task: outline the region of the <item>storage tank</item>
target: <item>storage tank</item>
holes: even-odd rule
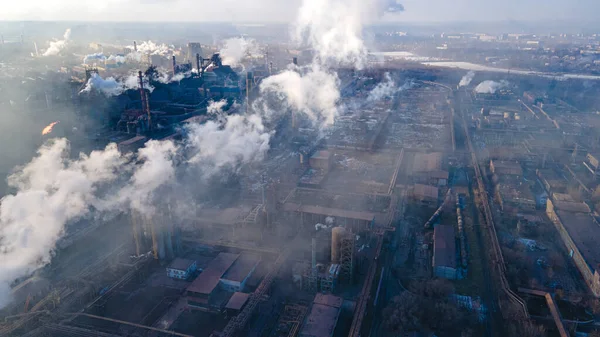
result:
[[[343,227],[336,227],[332,229],[332,234],[331,257],[331,263],[335,264],[339,264],[340,262],[340,245],[342,241],[342,240],[347,234],[347,230]]]

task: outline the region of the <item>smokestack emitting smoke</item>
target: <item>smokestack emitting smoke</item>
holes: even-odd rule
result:
[[[464,76],[463,76],[459,84],[459,88],[460,87],[468,86],[470,84],[474,77],[475,76],[475,72],[474,71],[470,71]]]
[[[494,81],[490,80],[486,80],[477,85],[476,89],[475,87],[475,92],[479,93],[488,94],[493,94],[498,90],[502,89],[509,86],[509,82],[505,80],[502,80],[499,82]]]
[[[137,160],[131,160],[119,152],[115,144],[111,144],[103,151],[94,151],[88,156],[82,154],[78,159],[68,159],[68,142],[64,139],[57,139],[47,143],[38,150],[38,156],[9,178],[9,184],[17,190],[16,194],[5,196],[0,202],[0,307],[6,305],[10,298],[10,285],[15,279],[26,276],[36,269],[49,263],[57,241],[64,234],[66,223],[88,215],[91,209],[100,212],[135,209],[151,216],[156,209],[155,191],[168,184],[175,183],[177,167],[173,161],[183,150],[189,159],[184,165],[198,167],[205,178],[226,168],[236,171],[244,164],[263,160],[268,150],[272,131],[267,130],[260,115],[227,115],[222,113],[223,103],[213,102],[212,110],[221,115],[217,120],[188,126],[187,135],[181,146],[169,141],[149,141],[137,154]],[[364,25],[390,10],[399,11],[402,7],[389,0],[372,0],[343,2],[335,0],[304,0],[296,23],[298,43],[315,49],[316,57],[310,64],[296,71],[289,70],[266,79],[260,87],[260,93],[272,91],[281,96],[288,105],[326,123],[332,123],[336,114],[339,97],[339,79],[330,66],[345,65],[361,68],[366,64],[366,49],[361,36]],[[98,89],[106,94],[117,94],[128,88],[138,88],[136,74],[121,81],[110,78],[105,80],[93,73],[82,92]],[[144,55],[168,55],[172,49],[165,45],[157,45],[149,41],[138,45],[133,57]],[[53,42],[45,54],[59,53],[66,46],[70,33],[69,29],[62,40]],[[126,173],[132,177],[118,190],[100,188]]]
[[[262,55],[257,42],[253,39],[247,39],[243,37],[238,38],[231,38],[224,41],[224,46],[219,52],[222,59],[223,64],[234,66],[239,65],[244,58],[251,57],[258,57]]]
[[[71,29],[69,27],[65,32],[62,40],[58,40],[52,41],[49,42],[50,46],[48,48],[42,55],[45,56],[52,56],[57,55],[63,50],[67,47],[68,43],[70,40],[71,33]]]
[[[36,158],[8,178],[9,185],[17,190],[16,194],[3,197],[0,201],[0,307],[5,306],[10,300],[10,285],[15,279],[25,276],[36,269],[49,263],[57,240],[64,234],[64,227],[67,222],[89,214],[91,206],[99,210],[103,208],[101,198],[97,192],[98,187],[117,178],[117,169],[123,166],[124,162],[115,145],[111,144],[103,151],[95,151],[88,155],[81,154],[79,158],[73,160],[68,157],[68,142],[64,139],[56,139],[40,147]]]
[[[329,68],[333,66],[349,66],[360,69],[366,65],[368,52],[362,37],[364,25],[380,17],[390,10],[395,11],[400,11],[404,8],[394,1],[386,0],[344,1],[328,0],[304,0],[300,8],[294,36],[297,44],[315,50],[315,56],[310,65],[288,70],[267,78],[261,82],[260,90],[262,94],[274,93],[276,97],[283,97],[283,103],[294,109],[302,112],[322,126],[327,126],[333,123],[338,113],[338,101],[340,97],[339,79],[336,73]]]
[[[133,43],[133,48],[135,52],[139,51],[137,49],[137,43],[135,40]]]

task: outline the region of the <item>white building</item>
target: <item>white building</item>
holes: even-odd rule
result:
[[[197,261],[180,258],[175,258],[171,263],[166,269],[167,273],[167,276],[172,278],[185,280],[189,278],[192,273],[196,271],[197,267]]]

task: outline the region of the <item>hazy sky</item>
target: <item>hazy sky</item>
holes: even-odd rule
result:
[[[301,0],[81,0],[2,0],[0,20],[26,20],[123,21],[269,21],[285,22],[293,19]],[[406,7],[406,12],[387,20],[412,22],[453,21],[548,20],[567,20],[588,21],[597,20],[600,12],[600,0],[399,0]]]

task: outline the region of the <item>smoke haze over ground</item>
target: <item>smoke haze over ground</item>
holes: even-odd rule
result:
[[[490,80],[486,80],[477,85],[475,89],[475,92],[479,93],[488,94],[494,94],[498,90],[508,87],[509,83],[508,81],[504,80],[498,81],[500,82]]]
[[[39,149],[37,157],[10,177],[9,182],[15,192],[4,197],[0,205],[0,306],[6,305],[9,298],[11,282],[50,262],[57,241],[64,233],[67,223],[97,212],[119,212],[133,209],[151,215],[157,211],[155,192],[176,184],[178,180],[194,180],[189,174],[200,172],[200,177],[208,178],[224,169],[235,172],[246,165],[262,161],[268,152],[274,131],[266,128],[264,119],[287,112],[261,109],[249,113],[223,114],[224,102],[213,102],[207,109],[219,118],[200,124],[192,124],[185,131],[183,142],[150,140],[131,158],[120,153],[113,143],[105,149],[69,159],[69,142],[63,138],[51,140]],[[363,25],[380,17],[388,10],[398,11],[402,8],[394,2],[380,0],[360,1],[327,0],[323,1],[305,0],[301,6],[293,34],[299,46],[307,46],[315,50],[315,58],[308,64],[298,67],[293,66],[276,75],[264,79],[259,92],[276,98],[288,108],[304,113],[323,129],[332,124],[339,109],[340,81],[333,67],[341,65],[359,68],[365,67],[367,52],[362,36]],[[79,94],[96,91],[108,96],[120,95],[125,90],[138,88],[138,79],[135,73],[123,78],[109,77],[105,79],[93,73]],[[223,52],[233,62],[256,51],[252,41],[238,39],[228,42]],[[139,60],[146,54],[166,56],[173,52],[172,47],[147,41],[138,44],[137,50],[124,57]],[[70,39],[69,29],[62,40],[53,41],[45,54],[58,56]],[[102,188],[119,178],[118,188]],[[101,60],[106,56],[96,53],[85,58]],[[176,199],[175,195],[161,194],[161,198]],[[176,81],[159,74],[157,79]]]

